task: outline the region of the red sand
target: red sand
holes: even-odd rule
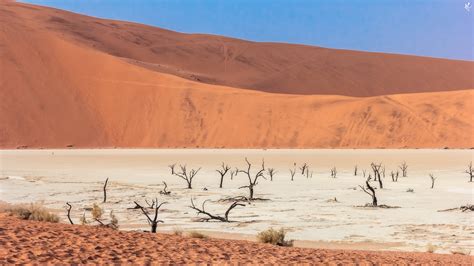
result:
[[[401,265],[413,264],[436,265],[472,265],[474,261],[472,256],[456,255],[445,255],[425,253],[384,252],[334,250],[279,247],[270,245],[244,241],[213,239],[198,239],[171,235],[115,231],[110,229],[88,226],[57,224],[20,220],[0,213],[0,264],[47,263],[61,263],[102,264],[106,263],[161,264],[235,264],[239,263],[252,264],[261,264],[265,263],[278,264],[308,264],[321,263],[333,265],[337,264],[350,265],[396,264]]]
[[[328,93],[326,84],[335,90],[330,93],[358,95],[392,94],[363,98],[325,95],[297,95],[266,93],[187,80],[180,77],[141,67],[139,62],[130,63],[131,59],[118,58],[112,54],[137,58],[162,59],[141,53],[143,44],[126,41],[132,34],[137,41],[150,36],[151,46],[166,43],[178,49],[175,38],[183,38],[183,45],[195,43],[203,35],[185,35],[137,24],[97,19],[58,10],[18,3],[0,2],[1,75],[0,80],[0,148],[14,148],[24,146],[32,148],[64,148],[69,145],[94,148],[109,147],[161,147],[180,148],[184,147],[271,148],[402,148],[406,147],[433,148],[474,148],[472,126],[474,119],[472,109],[474,94],[471,74],[474,63],[426,58],[331,50],[293,45],[250,43],[261,48],[252,53],[261,54],[263,49],[279,56],[311,55],[309,49],[327,54],[341,55],[342,61],[330,58],[318,65],[320,71],[305,72],[292,66],[301,59],[282,59],[262,57],[271,69],[285,61],[285,68],[276,76],[270,73],[272,83],[263,86],[269,90],[273,88],[296,88],[283,92],[300,93],[299,85],[290,80],[285,73],[306,84],[297,73],[310,77],[326,74],[326,78],[317,77],[318,82],[306,82],[318,93]],[[181,59],[175,50],[168,53],[178,63],[198,64],[217,78],[227,80],[227,76],[214,73],[212,69],[222,69],[222,65],[201,61],[205,50],[215,51],[199,45],[190,50],[184,49],[186,56]],[[232,75],[239,79],[219,82],[248,87],[243,82],[251,80],[244,70],[232,69]],[[238,43],[247,42],[219,37],[206,38],[211,43],[221,40]],[[359,68],[366,61],[370,69],[384,69],[385,73],[375,73]],[[405,68],[401,61],[420,70],[401,71],[398,67]],[[371,57],[375,57],[385,66],[370,63]],[[355,76],[339,71],[338,67],[353,71]],[[260,76],[267,68],[258,69],[252,75]],[[260,66],[259,57],[247,64]],[[350,82],[350,88],[337,82]],[[387,88],[390,83],[401,90]],[[390,77],[376,82],[375,77]],[[411,92],[408,94],[393,94],[398,92]],[[121,45],[119,49],[108,45]],[[191,66],[182,71],[192,71]],[[336,66],[322,68],[328,64]]]

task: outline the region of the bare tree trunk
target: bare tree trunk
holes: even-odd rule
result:
[[[68,207],[67,212],[67,216],[70,223],[72,225],[74,224],[70,216],[70,214],[72,207],[70,203],[68,202],[66,202],[66,204]]]
[[[106,189],[108,182],[109,178],[107,178],[104,185],[103,190],[104,197],[103,198],[103,203],[106,203],[107,198],[107,194]]]

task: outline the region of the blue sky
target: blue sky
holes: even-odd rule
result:
[[[55,7],[93,16],[138,22],[187,33],[207,33],[235,37],[250,40],[306,44],[334,48],[408,54],[456,59],[473,60],[473,8],[469,13],[464,7],[467,0],[312,0],[86,0],[27,0],[26,2]]]

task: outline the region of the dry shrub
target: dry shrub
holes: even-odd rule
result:
[[[183,231],[182,229],[178,227],[174,227],[173,230],[173,234],[177,236],[181,236],[183,235]]]
[[[196,231],[192,231],[188,233],[189,237],[194,238],[204,239],[208,238],[207,236],[199,232]]]
[[[55,223],[59,222],[59,216],[50,212],[44,207],[42,203],[30,203],[28,204],[9,204],[5,206],[2,206],[2,210],[15,216],[19,217],[20,219],[27,220],[40,221],[51,222]]]
[[[426,252],[430,253],[434,253],[437,249],[438,247],[430,243],[429,243],[426,248]]]
[[[259,233],[258,232],[257,238],[259,242],[264,243],[269,243],[274,245],[283,246],[293,246],[293,240],[285,240],[286,232],[283,228],[276,230],[272,228],[266,230]]]

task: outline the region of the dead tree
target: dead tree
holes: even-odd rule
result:
[[[437,178],[434,177],[433,174],[430,173],[429,175],[431,180],[431,189],[435,188],[434,187],[435,181]]]
[[[382,172],[381,170],[383,178],[385,178],[385,171],[386,169],[384,165],[382,168]]]
[[[70,216],[71,208],[72,210],[72,205],[68,202],[66,202],[67,207],[68,205],[67,213],[67,217],[71,225],[72,225],[74,224]]]
[[[236,201],[231,204],[223,216],[214,215],[210,213],[205,210],[205,203],[209,200],[205,200],[202,204],[202,208],[201,209],[195,206],[195,205],[192,199],[191,200],[191,206],[188,206],[191,208],[197,211],[199,216],[199,214],[203,214],[208,216],[208,218],[202,218],[202,221],[219,220],[217,221],[226,222],[231,222],[229,219],[229,214],[232,209],[238,206],[244,206],[246,205],[238,202],[240,201]]]
[[[308,167],[307,163],[305,163],[300,167],[299,168],[301,171],[301,175],[305,175],[305,172]]]
[[[273,177],[276,173],[276,172],[274,168],[268,168],[267,171],[269,178],[270,176],[270,181],[273,181]]]
[[[310,178],[311,177],[312,179],[312,173],[313,173],[311,170],[311,175],[310,177],[309,167],[310,166],[306,167],[306,178]]]
[[[135,203],[137,208],[141,209],[142,213],[146,216],[147,220],[151,227],[151,231],[152,233],[156,233],[157,227],[159,222],[163,223],[163,221],[162,220],[158,220],[158,216],[159,210],[163,204],[166,204],[166,202],[162,202],[161,204],[158,204],[158,200],[156,199],[152,201],[156,203],[153,209],[154,209],[154,215],[153,219],[150,217],[148,211],[142,206],[135,201],[133,202]]]
[[[354,170],[354,176],[357,176],[358,171],[358,167],[359,166],[355,165]]]
[[[220,181],[219,188],[222,188],[223,184],[223,181],[224,177],[226,174],[230,169],[230,167],[229,166],[224,164],[224,162],[222,162],[221,168],[223,169],[219,169],[215,170],[220,174]]]
[[[200,170],[202,168],[196,169],[198,170],[192,169],[188,172],[186,166],[187,165],[180,165],[180,168],[181,172],[177,172],[173,170],[174,174],[175,175],[181,178],[187,182],[187,187],[188,189],[192,189],[192,182],[195,176]]]
[[[408,167],[405,161],[398,167],[401,169],[402,173],[402,177],[406,177],[407,175],[407,169]]]
[[[107,194],[106,189],[108,182],[109,178],[107,178],[103,187],[103,195],[104,193],[103,199],[103,203],[106,203],[107,198]]]
[[[173,175],[175,175],[175,169],[176,163],[172,164],[167,166],[170,168],[172,176]]]
[[[395,174],[392,170],[390,174],[391,176],[392,182],[397,182],[398,180],[398,170]]]
[[[167,191],[167,183],[163,181],[164,186],[163,191],[162,189],[159,193],[163,195],[168,195],[172,192],[171,191]]]
[[[251,164],[246,157],[245,160],[247,164],[247,170],[240,170],[239,168],[238,172],[241,172],[246,174],[248,178],[249,184],[250,185],[239,187],[239,189],[244,188],[248,188],[249,190],[249,196],[248,200],[253,200],[254,198],[254,188],[258,183],[258,178],[262,177],[263,178],[264,178],[264,174],[263,174],[265,169],[264,160],[262,160],[262,165],[260,170],[252,177],[251,174]]]
[[[359,185],[360,188],[366,193],[372,197],[372,205],[373,207],[377,207],[378,205],[377,198],[375,193],[375,189],[372,187],[371,186],[369,182],[370,180],[370,178],[366,180],[366,186],[369,191],[367,191],[364,187]]]
[[[291,177],[291,181],[294,181],[294,177],[296,173],[296,163],[294,163],[294,167],[293,169],[289,169],[290,171]]]
[[[336,167],[332,167],[334,168],[331,168],[331,176],[332,178],[336,178],[337,176],[337,171]]]
[[[366,175],[366,171],[367,170],[363,169],[363,176],[365,179]]]
[[[230,172],[230,179],[233,180],[233,177],[236,175],[236,171],[232,170]]]
[[[472,160],[468,166],[468,169],[464,172],[468,174],[470,178],[469,182],[473,182],[474,176],[474,170],[472,164]]]
[[[381,166],[382,166],[380,162],[378,165],[374,163],[371,163],[371,166],[374,173],[374,181],[378,181],[379,183],[379,188],[381,189],[383,188],[383,184],[380,172]]]

